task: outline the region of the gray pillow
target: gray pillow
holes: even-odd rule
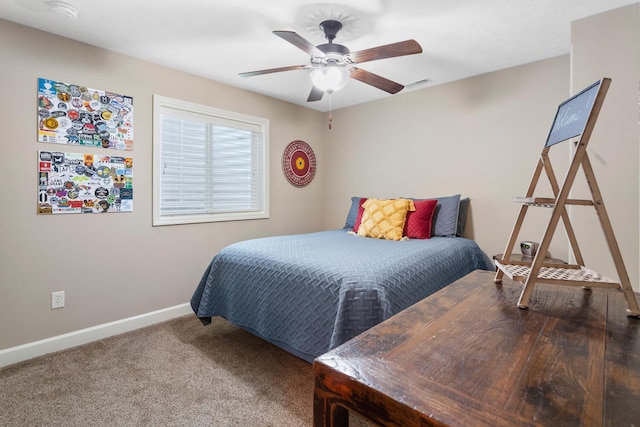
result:
[[[434,215],[433,224],[432,236],[447,237],[452,237],[456,236],[458,225],[458,219],[461,195],[457,193],[457,195],[433,198],[415,199],[413,200],[430,200],[437,199],[438,201]]]
[[[358,212],[359,206],[360,197],[355,197],[351,197],[352,203],[347,216],[345,224],[343,228],[344,229],[352,230],[354,227]]]
[[[466,197],[466,198],[460,200],[459,210],[457,223],[457,227],[456,236],[460,237],[464,237],[464,235],[466,224],[468,210],[470,202],[470,198]]]

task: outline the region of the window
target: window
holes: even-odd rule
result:
[[[217,109],[210,107],[154,95],[153,174],[153,225],[163,225],[268,218],[268,144],[269,124],[268,120]]]

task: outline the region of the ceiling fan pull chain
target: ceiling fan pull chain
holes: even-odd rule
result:
[[[328,126],[331,131],[332,128],[332,93],[329,93],[329,122]]]

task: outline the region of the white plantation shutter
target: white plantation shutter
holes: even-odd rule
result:
[[[154,225],[263,218],[268,218],[266,169],[268,121],[195,104],[154,96]]]

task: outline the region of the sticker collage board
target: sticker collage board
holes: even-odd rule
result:
[[[38,189],[37,214],[42,215],[82,213],[133,212],[133,159],[129,156],[118,156],[102,154],[38,150]],[[81,146],[87,148],[122,150],[133,150],[133,98],[115,93],[39,78],[38,83],[38,142]]]
[[[133,150],[133,99],[130,97],[74,84],[70,84],[39,78],[38,83],[38,142],[91,146],[124,150]]]
[[[88,154],[38,151],[38,173],[39,181],[38,204],[38,214],[89,213],[120,212],[131,212],[133,208],[133,160],[129,158],[112,156]]]

